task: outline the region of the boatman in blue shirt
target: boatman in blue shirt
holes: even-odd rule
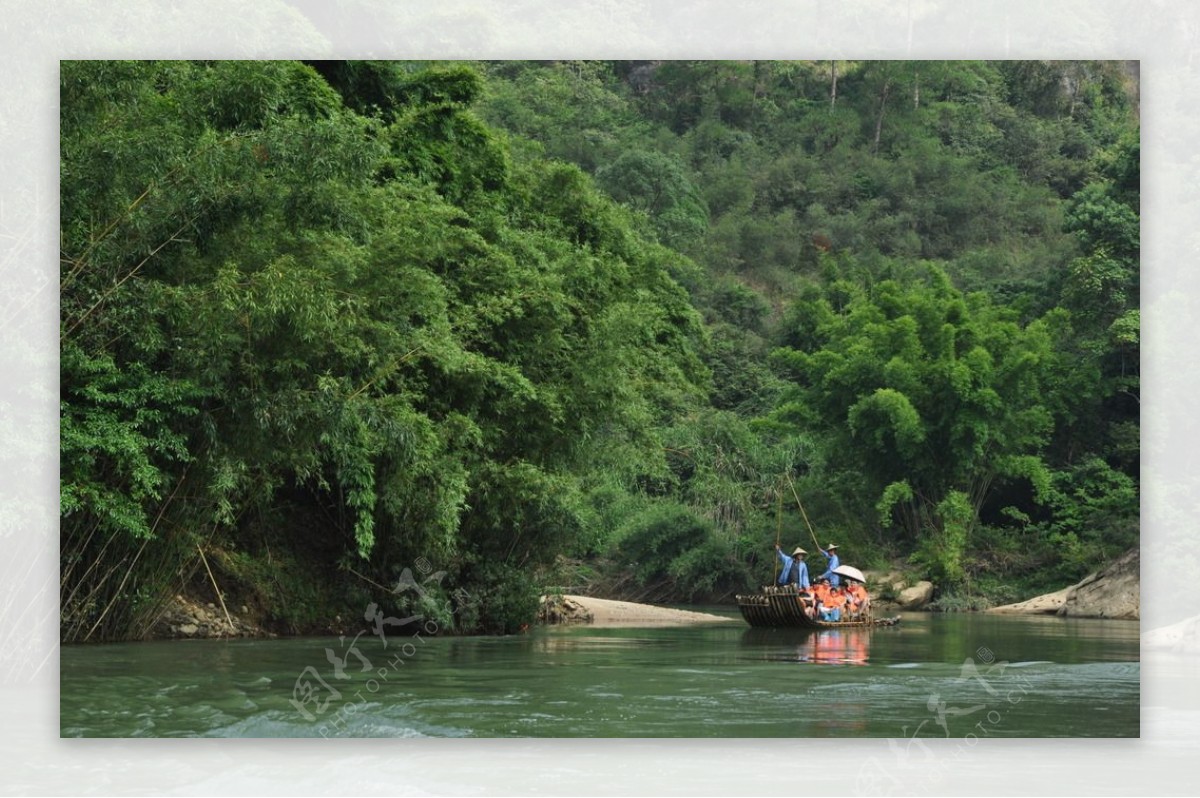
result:
[[[796,584],[800,590],[807,590],[810,585],[807,567],[804,557],[808,553],[798,546],[790,557],[784,554],[777,543],[775,547],[778,555],[783,564],[783,568],[778,580],[778,585]]]
[[[834,573],[834,569],[840,566],[840,562],[836,552],[837,544],[828,544],[826,548],[820,549],[821,553],[828,558],[828,565],[827,570],[820,576],[823,578],[829,578],[831,587],[838,587],[840,583],[840,579],[838,574]]]

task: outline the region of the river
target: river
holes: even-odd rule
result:
[[[382,637],[179,641],[62,647],[60,663],[60,730],[63,737],[780,737],[1135,737],[1139,735],[1139,623],[1043,617],[910,613],[895,627],[814,632],[751,629],[741,623],[641,628],[536,627],[527,634],[503,637]]]

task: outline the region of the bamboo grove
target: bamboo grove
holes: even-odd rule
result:
[[[1075,579],[1137,543],[1138,503],[1138,137],[1135,84],[1119,62],[92,62],[61,65],[61,634],[64,642],[145,637],[168,598],[210,580],[263,610],[282,631],[305,632],[381,599],[462,632],[512,632],[532,619],[540,593],[565,587],[646,600],[717,600],[770,574],[773,540],[808,535],[783,492],[792,479],[816,527],[866,565],[905,561],[937,582],[944,608],[974,606]],[[420,561],[439,574],[414,596],[379,595]]]

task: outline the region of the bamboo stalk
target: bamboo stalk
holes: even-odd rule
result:
[[[210,569],[203,551],[199,544],[197,544],[197,549],[200,555],[202,561],[209,576],[230,628],[231,632],[235,630],[234,625],[226,607],[222,594]]]
[[[386,592],[391,593],[396,591],[392,589],[384,586],[365,576],[347,565],[346,570],[368,583]]]
[[[83,638],[84,642],[88,641],[96,630],[100,626],[121,597],[125,585],[133,572],[140,557],[150,539],[146,537],[141,544],[125,572],[124,576],[102,613]],[[114,566],[104,577],[99,584],[103,584],[118,566]],[[93,592],[99,589],[97,585]]]
[[[75,586],[62,602],[63,608],[71,606],[76,596],[94,570],[101,567],[105,553],[110,545],[117,539],[118,535],[114,533],[110,533],[102,548],[79,579],[75,581]],[[79,546],[74,550],[79,552],[81,557],[85,552],[85,546]],[[86,542],[90,542],[92,536],[90,533]],[[94,588],[89,590],[89,594],[95,592]],[[106,577],[99,583],[103,584]],[[66,584],[61,587],[65,588]]]
[[[776,536],[775,545],[778,550],[781,536],[782,516],[782,494],[781,490],[777,490]],[[774,567],[774,575],[771,583],[774,584],[778,581],[780,560],[778,556],[773,557]]]
[[[161,250],[169,244],[178,241],[177,237],[193,222],[189,219],[171,236],[156,247],[139,263],[112,286],[67,329],[60,337],[64,339],[70,337],[76,329],[122,285],[132,277]]]
[[[70,577],[74,574],[77,563],[81,561],[88,545],[99,528],[99,522],[91,523],[91,527],[81,544],[77,537],[71,536],[72,542],[64,545],[62,550],[63,560],[70,560],[70,555],[76,555],[76,559],[63,566],[60,578],[60,593],[71,581]]]
[[[186,162],[173,167],[161,178],[161,182],[151,181],[141,195],[137,198],[119,215],[112,220],[99,234],[92,237],[92,241],[78,258],[62,257],[59,261],[73,264],[72,270],[60,284],[60,291],[85,268],[89,265],[88,261],[93,251],[158,187],[170,185],[183,170]],[[188,156],[192,161],[213,147],[227,145],[251,134],[234,132],[223,138],[206,144]]]

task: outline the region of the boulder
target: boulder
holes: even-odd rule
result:
[[[188,623],[179,626],[178,629],[179,633],[185,636],[190,637],[196,635],[200,628],[195,624]]]
[[[1136,620],[1140,618],[1140,557],[1138,548],[1123,555],[1106,568],[1085,578],[1078,583],[1067,588],[1017,603],[991,608],[986,611],[996,613],[1053,614],[1062,617],[1082,617]]]
[[[897,595],[896,602],[897,606],[905,610],[915,610],[924,607],[933,598],[934,586],[930,581],[921,581],[916,584],[903,590]]]
[[[1068,597],[1075,588],[1072,586],[1055,592],[1035,597],[1021,602],[989,608],[987,612],[1002,614],[1056,614],[1064,605]]]
[[[578,601],[572,597],[561,595],[542,596],[537,618],[538,622],[545,624],[556,624],[589,623],[593,620],[592,614]]]
[[[1071,588],[1063,605],[1056,614],[1063,617],[1086,617],[1136,620],[1140,618],[1140,562],[1139,549],[1133,549],[1096,574],[1090,575]]]
[[[897,598],[907,588],[920,580],[916,573],[891,567],[886,569],[864,571],[874,607],[878,610],[894,610],[901,609]]]

